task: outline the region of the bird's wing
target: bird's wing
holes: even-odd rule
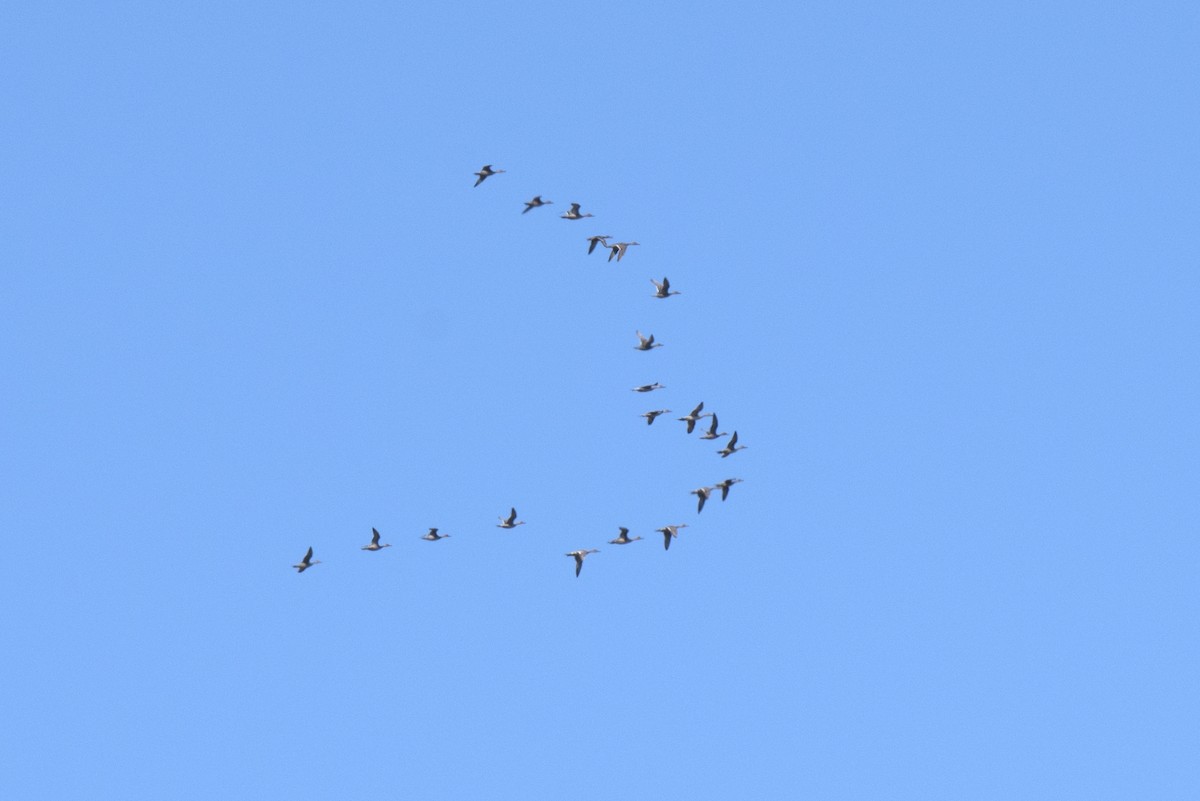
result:
[[[302,561],[303,564],[308,564],[311,559],[313,555],[313,548],[310,546],[307,551],[306,555]]]
[[[378,544],[380,537],[380,533],[374,528],[372,528],[372,541],[371,539],[372,544]]]

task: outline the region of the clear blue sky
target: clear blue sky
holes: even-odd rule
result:
[[[0,9],[0,204],[0,603],[0,795],[7,799],[916,799],[1192,799],[1200,797],[1198,595],[1200,494],[1200,150],[1200,17],[1193,3],[784,3],[716,5],[404,3],[16,3]],[[674,419],[702,400],[750,447],[724,461]],[[592,233],[641,242],[620,264],[584,252]],[[689,489],[735,476],[746,480],[698,515]],[[648,279],[666,275],[683,295],[659,302]],[[599,546],[576,580],[566,550]],[[606,544],[621,524],[648,539],[622,548]],[[290,568],[311,544],[323,563],[300,576]],[[667,553],[654,527],[690,523]],[[514,504],[527,524],[509,533],[493,525]],[[508,171],[474,189],[472,173],[488,162]],[[638,328],[666,344],[648,354],[632,350]],[[558,219],[573,200],[596,216],[580,223]],[[648,428],[638,414],[662,405],[676,412]],[[539,193],[556,204],[521,216],[522,202]],[[364,554],[373,525],[394,547]],[[454,535],[434,544],[418,539],[429,525]],[[656,380],[667,390],[636,396],[628,388]]]

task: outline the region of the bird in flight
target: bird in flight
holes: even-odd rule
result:
[[[647,419],[647,425],[651,425],[658,416],[671,412],[669,409],[660,409],[646,412],[641,415],[643,417]]]
[[[606,240],[612,236],[610,235],[596,235],[588,238],[589,246],[588,253],[589,255],[595,250],[598,245],[602,245],[605,247],[609,247]]]
[[[302,573],[307,569],[315,565],[320,563],[320,560],[312,560],[313,549],[310,545],[306,554],[299,564],[293,565],[294,568],[297,569],[298,573]]]
[[[576,577],[578,577],[582,568],[584,558],[588,556],[589,554],[599,552],[599,549],[590,549],[586,550],[578,550],[570,552],[564,555],[571,557],[574,557],[576,563],[575,572]]]
[[[543,200],[539,194],[538,196],[534,196],[532,200],[525,203],[525,208],[522,212],[522,214],[526,213],[532,209],[540,206],[552,204],[554,201]]]
[[[524,524],[525,521],[516,521],[517,513],[514,506],[510,511],[510,515],[506,518],[500,516],[501,523],[497,524],[499,527],[507,529],[515,528],[516,526]]]
[[[431,527],[426,535],[424,535],[420,538],[430,541],[435,541],[452,536],[447,534],[439,534],[437,527]]]
[[[730,489],[733,484],[742,482],[743,480],[739,478],[730,478],[716,484],[713,489],[721,488],[721,499],[722,501],[726,500]]]
[[[617,538],[608,542],[611,544],[628,544],[635,541],[643,539],[640,535],[632,538],[628,537],[628,528],[624,527],[619,527],[619,534]]]
[[[638,245],[641,243],[635,242],[621,242],[610,245],[605,243],[610,250],[608,261],[611,262],[615,256],[618,262],[622,259],[625,254],[628,247]]]
[[[638,330],[636,333],[639,340],[639,345],[633,347],[636,349],[642,351],[648,351],[657,347],[662,347],[662,343],[655,343],[652,333],[648,338],[643,336]]]
[[[675,525],[669,525],[655,530],[664,534],[664,549],[669,550],[670,545],[672,538],[676,538],[678,535],[678,529],[685,527],[687,527],[687,524],[679,524]]]
[[[580,203],[572,203],[569,210],[559,217],[570,220],[577,220],[589,217],[593,217],[594,215],[590,213],[580,213]]]
[[[639,386],[632,389],[631,391],[642,393],[649,392],[659,389],[663,389],[666,387],[656,382],[652,384]]]
[[[736,429],[731,438],[725,447],[717,452],[724,458],[738,451],[746,448],[748,446],[737,446],[738,434]]]
[[[697,495],[698,499],[697,513],[701,512],[706,501],[710,495],[713,489],[712,487],[702,487],[691,491],[691,494]]]
[[[666,298],[672,295],[678,295],[682,292],[670,290],[670,286],[668,278],[665,275],[661,283],[653,279],[650,279],[655,286],[657,291],[652,297],[659,298]]]
[[[372,538],[371,543],[361,548],[362,550],[375,551],[381,550],[382,548],[391,547],[390,544],[380,544],[380,533],[374,528],[372,528]]]
[[[677,420],[687,422],[687,433],[691,434],[695,427],[696,422],[706,416],[712,416],[709,414],[700,414],[704,406],[704,402],[701,403],[687,415],[685,417],[677,418]]]
[[[718,418],[715,412],[711,414],[712,421],[708,431],[701,435],[700,439],[709,440],[716,439],[722,436],[725,436],[727,432],[717,432],[718,424]]]
[[[478,176],[478,178],[474,185],[476,187],[489,177],[496,174],[504,173],[506,170],[494,170],[490,164],[488,165],[484,165],[479,172],[473,173]]]

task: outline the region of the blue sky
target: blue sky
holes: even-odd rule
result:
[[[1184,799],[1200,793],[1197,616],[1200,342],[1198,11],[1190,4],[769,3],[747,9],[645,4],[466,4],[415,9],[389,3],[10,4],[5,6],[0,163],[0,530],[4,534],[0,794],[7,798],[213,799],[456,798]],[[748,448],[726,460],[674,420],[702,400]],[[587,235],[640,241],[619,264],[585,252]],[[746,480],[698,515],[690,489],[735,476]],[[682,296],[656,301],[649,279],[666,275]],[[565,551],[598,546],[577,580]],[[289,568],[311,544],[322,564],[300,576]],[[493,525],[514,504],[527,524],[509,532]],[[688,522],[668,553],[653,529]],[[647,354],[633,350],[639,328],[666,344]],[[571,201],[596,215],[580,223],[558,219]],[[638,414],[662,406],[675,412],[648,428]],[[394,547],[364,554],[372,526]],[[645,541],[607,546],[621,524]],[[508,171],[472,188],[483,163]],[[433,544],[418,539],[432,525],[454,536]],[[668,389],[638,396],[628,388],[656,380]],[[534,193],[556,205],[519,214]]]

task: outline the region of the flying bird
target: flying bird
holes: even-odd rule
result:
[[[709,414],[700,414],[705,404],[702,402],[685,417],[677,418],[677,420],[687,422],[687,433],[691,434],[694,430],[696,422],[707,416],[712,416]]]
[[[611,544],[628,544],[635,541],[643,539],[643,537],[639,536],[631,538],[628,535],[628,528],[624,527],[619,527],[619,534],[617,538],[608,542]]]
[[[610,263],[615,256],[618,262],[622,259],[625,254],[628,247],[641,244],[636,242],[621,242],[610,245],[606,244],[610,251],[608,260]]]
[[[516,526],[524,524],[525,521],[516,521],[517,513],[514,506],[510,511],[510,515],[506,518],[500,516],[501,523],[497,524],[499,527],[507,529],[515,528]]]
[[[746,448],[748,446],[737,446],[738,434],[736,429],[731,438],[725,447],[717,452],[724,458],[738,451]]]
[[[662,347],[662,343],[655,343],[652,333],[648,338],[643,336],[638,330],[636,333],[639,340],[639,345],[633,347],[636,349],[642,351],[648,351],[657,347]]]
[[[733,484],[742,482],[743,480],[739,478],[730,478],[716,484],[712,489],[721,488],[721,499],[722,501],[726,500],[730,489]]]
[[[589,245],[588,253],[589,255],[596,249],[597,245],[602,245],[608,248],[607,240],[612,235],[600,235],[587,238]]]
[[[678,295],[682,292],[670,290],[670,286],[668,278],[665,275],[661,283],[652,279],[650,279],[655,286],[657,290],[653,297],[658,298],[666,298],[672,295]]]
[[[362,550],[375,551],[381,550],[382,548],[391,547],[390,544],[380,544],[380,533],[374,528],[372,528],[372,539],[370,544],[361,547]]]
[[[538,196],[534,196],[532,200],[525,203],[525,208],[522,212],[522,214],[526,213],[532,209],[540,206],[552,204],[554,201],[543,200],[539,194]]]
[[[484,165],[479,172],[473,173],[478,176],[478,179],[473,186],[477,187],[487,178],[493,175],[502,173],[506,170],[494,170],[490,164],[488,165]]]
[[[575,572],[576,577],[579,577],[582,567],[584,558],[588,556],[589,554],[599,552],[599,549],[591,549],[587,550],[578,550],[570,552],[564,555],[571,557],[574,557],[576,563]]]
[[[658,416],[671,412],[669,409],[660,409],[646,412],[641,415],[643,417],[647,419],[647,425],[651,425]]]
[[[307,569],[315,565],[320,563],[320,560],[312,560],[313,549],[310,545],[306,554],[300,563],[292,566],[300,573],[302,573]]]
[[[570,220],[577,220],[589,217],[593,217],[594,215],[590,213],[581,214],[579,210],[581,205],[578,203],[572,203],[568,211],[559,217]]]
[[[452,535],[438,533],[439,529],[435,527],[431,527],[426,535],[421,536],[422,540],[435,541],[449,537]]]
[[[655,530],[664,534],[664,549],[669,550],[670,545],[672,538],[678,537],[678,529],[685,527],[687,527],[687,524],[679,524],[675,525],[669,525]]]
[[[698,496],[698,502],[697,513],[701,512],[706,501],[710,495],[713,489],[712,487],[702,487],[692,491],[690,493]]]
[[[665,386],[656,382],[649,385],[643,385],[632,389],[631,391],[643,393],[665,388]]]
[[[708,431],[701,435],[700,439],[707,440],[713,440],[726,435],[727,432],[717,432],[718,424],[718,418],[715,412],[711,414],[712,421]]]

